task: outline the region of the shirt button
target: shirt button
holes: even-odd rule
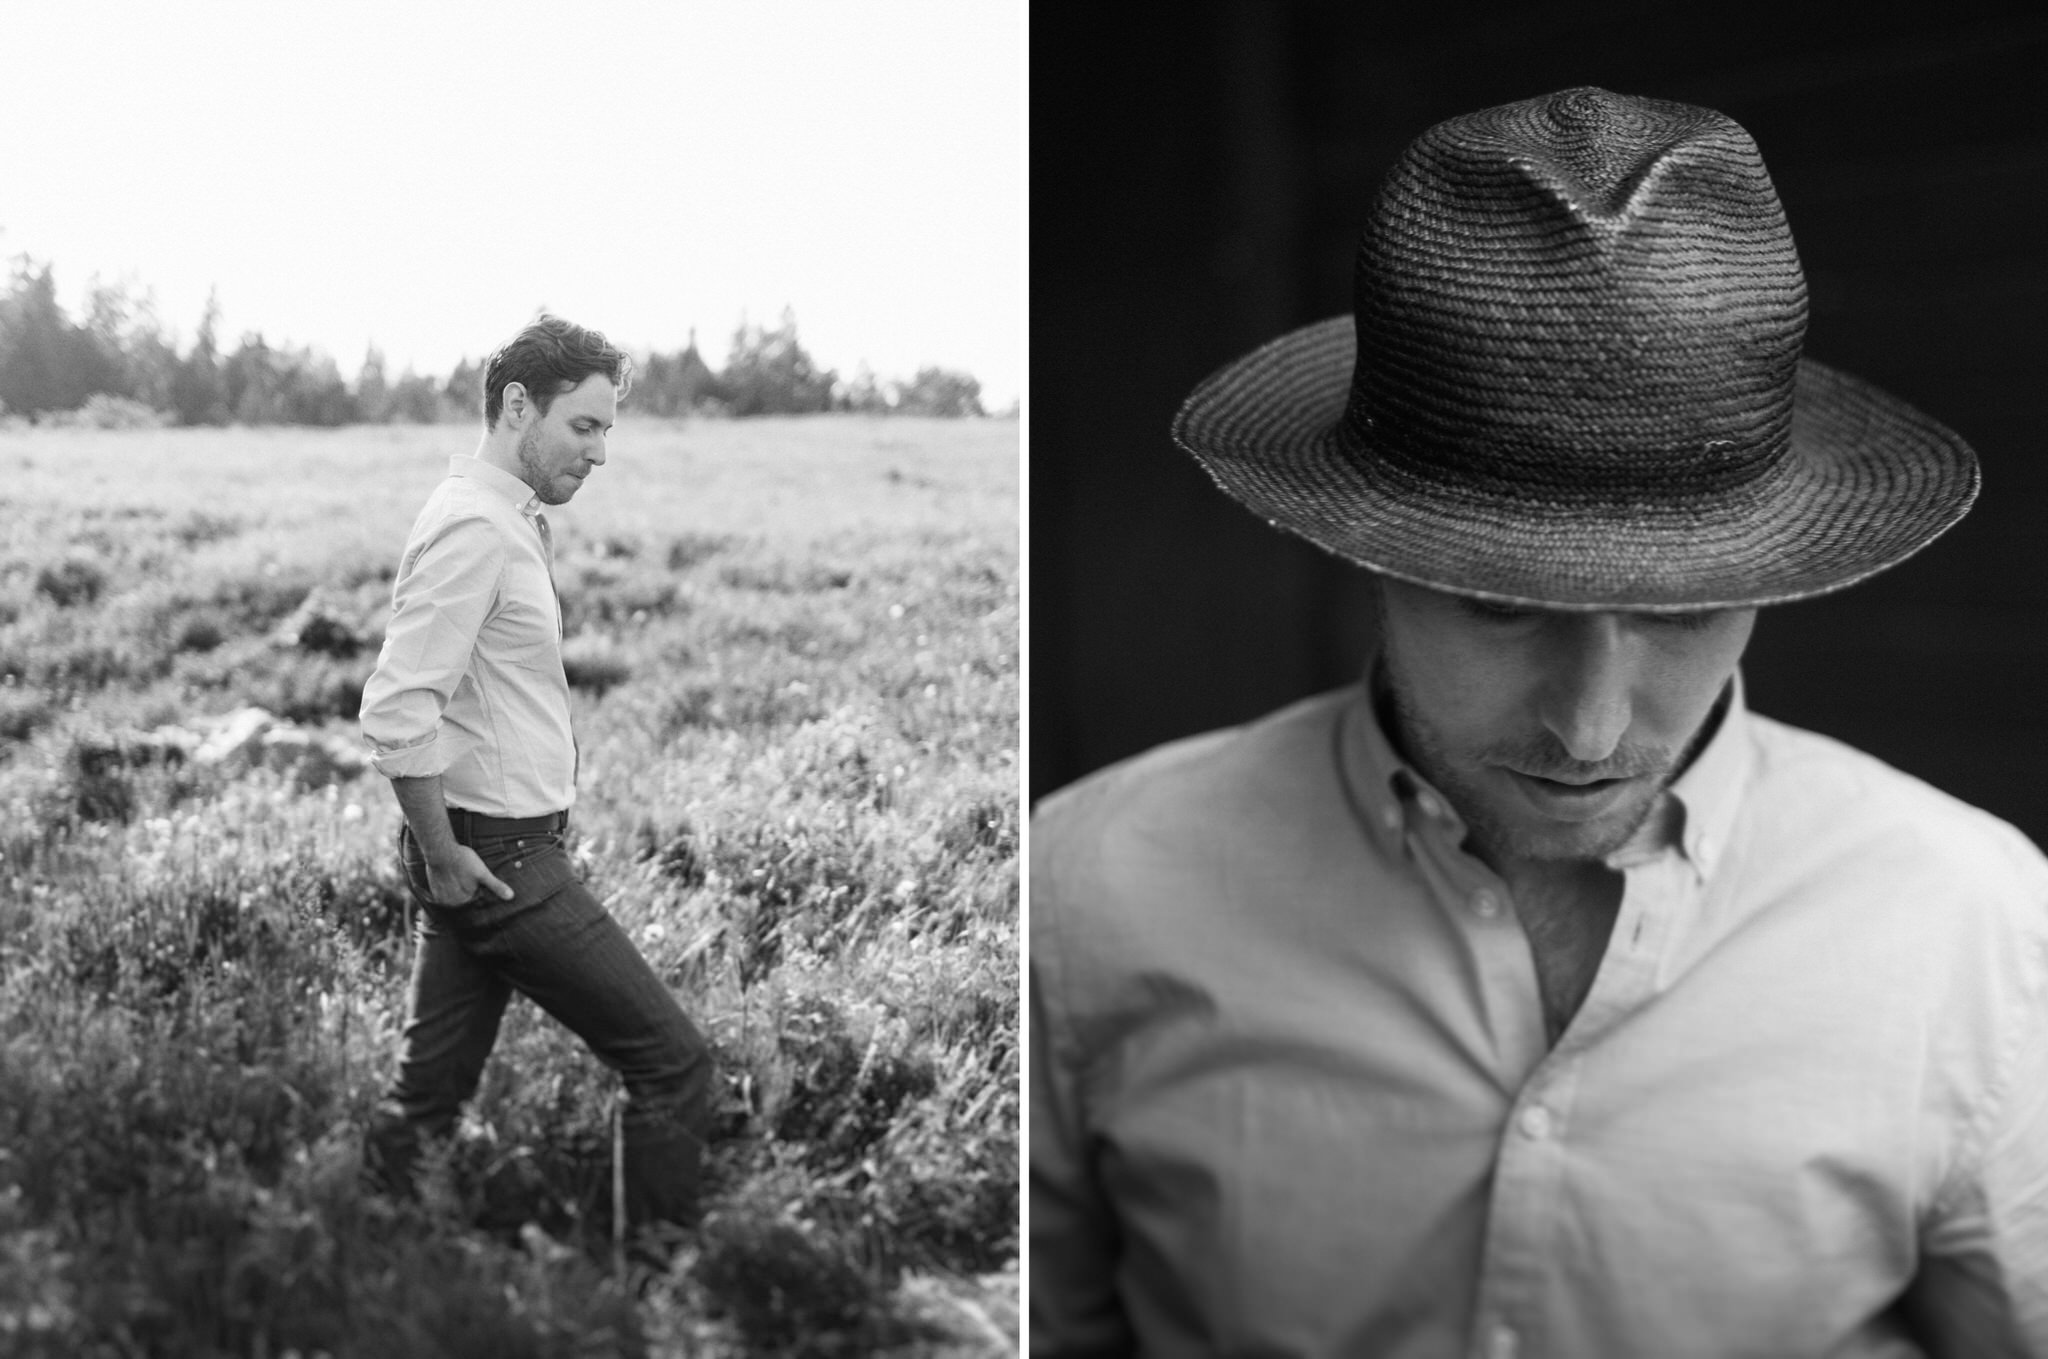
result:
[[[1502,908],[1498,895],[1490,890],[1482,889],[1473,896],[1471,903],[1474,913],[1483,919],[1492,920],[1500,915]]]
[[[1540,1105],[1533,1105],[1524,1109],[1519,1116],[1517,1121],[1520,1131],[1526,1136],[1534,1140],[1544,1139],[1551,1133],[1553,1120],[1548,1110]]]
[[[1486,1351],[1487,1359],[1513,1359],[1518,1350],[1518,1334],[1507,1326],[1495,1326],[1489,1335]]]
[[[1419,807],[1426,816],[1436,818],[1442,815],[1442,807],[1438,799],[1432,794],[1426,791],[1419,794],[1417,799]]]

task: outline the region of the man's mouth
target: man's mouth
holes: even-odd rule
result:
[[[1511,770],[1523,777],[1539,783],[1565,789],[1588,789],[1624,781],[1624,776],[1561,777],[1537,774],[1527,771]]]
[[[1570,821],[1589,820],[1610,810],[1641,782],[1643,775],[1600,777],[1567,776],[1562,778],[1525,772],[1502,765],[1502,771],[1533,809],[1548,817]]]

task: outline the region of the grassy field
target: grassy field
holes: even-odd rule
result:
[[[383,779],[202,762],[171,736],[246,705],[351,741],[407,525],[452,456],[475,448],[467,428],[0,432],[0,1355],[990,1354],[1014,1350],[1017,1324],[1017,425],[835,417],[666,425],[635,422],[627,405],[605,466],[573,504],[552,511],[582,763],[574,852],[589,881],[715,1043],[723,1070],[708,1219],[671,1271],[651,1278],[614,1267],[608,1187],[613,1078],[527,1003],[513,1006],[480,1096],[417,1206],[358,1192],[359,1132],[392,1067],[410,949],[393,849],[399,813]],[[279,633],[310,594],[336,628],[313,650]]]

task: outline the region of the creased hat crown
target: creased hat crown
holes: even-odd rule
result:
[[[1638,514],[1674,504],[1673,485],[1709,495],[1730,493],[1767,475],[1786,453],[1806,310],[1804,279],[1783,212],[1755,144],[1737,123],[1713,111],[1582,87],[1445,121],[1414,141],[1385,178],[1360,242],[1354,292],[1359,368],[1374,380],[1355,385],[1345,430],[1399,472],[1480,493]]]
[[[1225,491],[1270,522],[1372,570],[1445,591],[1557,609],[1688,610],[1781,602],[1835,590],[1903,561],[1963,517],[1978,491],[1976,456],[1957,434],[1895,396],[1803,356],[1806,286],[1782,209],[1753,141],[1736,123],[1713,110],[1580,88],[1452,119],[1423,133],[1385,177],[1360,240],[1353,314],[1301,327],[1222,367],[1189,394],[1172,434]]]

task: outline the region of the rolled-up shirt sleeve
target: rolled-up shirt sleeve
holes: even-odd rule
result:
[[[388,778],[435,776],[444,773],[450,762],[438,743],[442,714],[467,672],[480,631],[498,595],[505,566],[504,547],[494,526],[482,517],[453,518],[425,536],[403,563],[393,587],[393,611],[375,671],[366,683],[359,717],[373,768]]]

